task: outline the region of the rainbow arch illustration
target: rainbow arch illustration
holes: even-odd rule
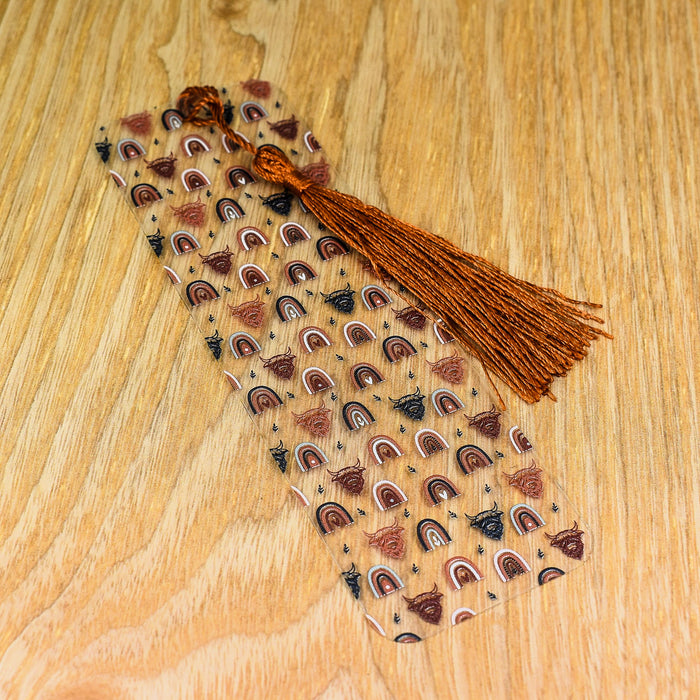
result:
[[[120,140],[117,144],[117,151],[121,160],[126,161],[138,158],[146,154],[144,147],[135,139],[128,138]]]
[[[393,641],[397,643],[402,643],[406,644],[411,643],[416,643],[422,641],[422,638],[418,635],[412,632],[405,632],[396,636]]]
[[[295,459],[301,471],[304,472],[322,465],[328,463],[328,458],[322,449],[314,443],[308,442],[304,442],[296,446],[294,450]]]
[[[230,371],[224,370],[223,372],[235,392],[236,391],[241,390],[242,387],[239,381]]]
[[[110,170],[109,172],[111,176],[117,187],[122,188],[126,187],[126,182],[122,176],[114,170]]]
[[[546,524],[542,516],[532,507],[524,503],[520,503],[513,506],[510,510],[510,518],[518,534],[523,535],[545,525]]]
[[[261,349],[259,344],[255,338],[246,332],[240,331],[232,334],[229,338],[229,346],[234,357],[237,359],[259,352]]]
[[[523,453],[533,449],[532,445],[521,429],[517,426],[513,426],[508,433],[512,444],[517,453]]]
[[[131,192],[131,197],[133,204],[137,207],[141,207],[148,206],[163,199],[159,191],[152,185],[148,183],[141,183],[132,187]]]
[[[302,506],[302,507],[306,507],[310,506],[310,501],[302,491],[296,487],[292,485],[290,485],[292,491],[298,499]]]
[[[403,456],[404,452],[396,442],[391,437],[384,435],[377,435],[368,441],[368,450],[375,463],[379,465],[392,458]]]
[[[445,439],[436,431],[431,429],[425,428],[416,432],[414,439],[417,448],[422,457],[426,458],[444,450],[449,449],[449,445]]]
[[[416,354],[416,350],[412,344],[407,339],[397,335],[386,337],[383,343],[383,348],[385,355],[390,362],[393,363],[403,358],[409,357]]]
[[[204,138],[197,134],[188,134],[181,139],[180,144],[182,151],[186,156],[191,157],[197,154],[209,152],[211,148],[208,142]]]
[[[312,238],[309,233],[301,224],[289,221],[280,226],[279,233],[284,245],[288,247]]]
[[[176,109],[166,109],[161,116],[162,124],[167,131],[172,131],[178,129],[182,126],[184,119],[183,115]]]
[[[426,553],[435,549],[435,548],[449,544],[452,540],[448,532],[440,523],[433,519],[428,518],[420,521],[417,526],[417,536],[420,543]]]
[[[301,283],[315,279],[317,274],[309,264],[301,260],[295,260],[286,264],[284,270],[285,277],[288,283],[294,286]]]
[[[224,149],[228,153],[233,153],[240,149],[240,146],[236,143],[226,134],[222,133],[221,138],[222,145]],[[249,139],[248,139],[239,132],[234,131],[235,134],[247,142],[250,143]]]
[[[367,285],[361,289],[361,296],[367,309],[372,310],[376,309],[391,303],[391,298],[385,290],[376,285]]]
[[[331,346],[332,342],[326,333],[321,329],[315,326],[310,326],[303,329],[299,332],[299,342],[303,349],[309,354],[321,348]]]
[[[457,463],[464,474],[468,475],[472,473],[477,469],[484,468],[492,465],[493,461],[485,451],[476,445],[468,444],[460,447],[457,451],[456,455]]]
[[[257,121],[265,118],[269,115],[262,106],[253,101],[246,101],[240,105],[240,112],[244,122],[249,123]]]
[[[184,230],[180,230],[173,233],[170,238],[171,246],[176,256],[196,250],[201,247],[198,241],[194,235]]]
[[[356,401],[350,401],[343,406],[342,415],[344,421],[346,425],[351,431],[359,429],[375,422],[374,418],[370,411],[362,404]]]
[[[194,280],[187,285],[186,290],[186,296],[188,300],[193,307],[208,301],[212,301],[218,299],[220,296],[215,288],[208,282],[204,280]]]
[[[474,610],[470,608],[466,607],[461,607],[454,610],[451,616],[451,622],[453,626],[465,621],[465,620],[473,618],[476,614]]]
[[[477,566],[471,560],[461,556],[456,556],[448,560],[444,566],[445,575],[453,590],[459,590],[465,585],[472,582],[476,582],[484,578],[483,574]]]
[[[456,394],[448,389],[441,388],[434,391],[431,395],[431,401],[438,415],[442,417],[449,414],[454,413],[465,407],[464,404]]]
[[[447,500],[457,497],[461,494],[454,484],[446,477],[438,474],[436,474],[426,478],[423,483],[423,493],[429,505],[434,506],[439,504]]]
[[[371,629],[372,629],[382,637],[386,637],[386,633],[384,629],[380,623],[376,619],[370,615],[366,613],[365,617]]]
[[[210,186],[210,181],[206,175],[203,172],[196,168],[190,168],[184,170],[181,175],[181,180],[183,185],[188,192]]]
[[[359,321],[352,321],[345,324],[343,332],[347,342],[350,347],[356,347],[356,346],[366,342],[370,342],[376,338],[376,336],[372,330],[365,324]]]
[[[321,150],[321,147],[311,131],[310,130],[305,132],[304,137],[304,142],[307,149],[312,153]]]
[[[240,229],[237,233],[237,238],[240,249],[246,251],[250,250],[258,246],[268,245],[269,241],[267,237],[259,228],[248,226]]]
[[[269,278],[262,268],[252,263],[241,265],[238,272],[241,283],[247,289],[264,284],[269,282]]]
[[[444,326],[440,322],[435,322],[433,325],[434,332],[438,340],[442,344],[446,344],[450,342],[454,341],[454,338]]]
[[[227,153],[233,153],[239,150],[240,146],[236,143],[226,134],[222,134],[221,138],[223,147]],[[245,135],[238,131],[234,130],[234,134],[240,139],[245,142],[250,143],[250,141]]]
[[[230,198],[225,197],[218,200],[215,207],[217,216],[222,223],[227,223],[235,219],[241,218],[245,216],[245,212],[238,202]]]
[[[531,570],[529,565],[521,555],[510,549],[501,549],[494,554],[494,566],[500,578],[504,582],[508,582],[517,576],[525,574]]]
[[[548,582],[566,574],[563,570],[557,567],[552,566],[542,569],[538,575],[538,584],[543,585]]]
[[[395,571],[386,565],[377,565],[370,568],[367,573],[367,581],[372,592],[377,599],[391,594],[405,587],[404,583]]]
[[[353,365],[350,371],[353,386],[358,389],[362,390],[369,386],[373,386],[385,381],[385,377],[381,373],[375,366],[366,362]]]
[[[350,252],[348,246],[341,240],[334,236],[326,236],[319,239],[316,244],[317,251],[322,260],[327,261],[335,257],[345,255]]]
[[[274,390],[266,386],[257,386],[250,390],[247,397],[250,408],[253,414],[256,415],[263,413],[265,411],[283,404],[282,400]]]
[[[295,318],[299,318],[306,315],[306,311],[302,304],[296,299],[294,297],[285,295],[278,298],[276,304],[276,310],[279,317],[282,322],[286,322]]]
[[[399,486],[393,482],[388,480],[382,480],[375,483],[372,491],[375,502],[381,511],[385,511],[402,504],[408,501],[407,496]]]
[[[180,284],[181,280],[178,274],[171,268],[167,266],[164,266],[164,269],[171,282],[174,284]]]
[[[302,381],[308,393],[313,394],[329,389],[335,385],[332,379],[325,371],[318,367],[308,367],[302,374]]]
[[[249,170],[242,166],[233,166],[226,171],[225,180],[232,189],[236,189],[252,183],[256,182],[256,178],[254,176]]]
[[[338,503],[334,502],[326,502],[318,507],[316,511],[316,519],[323,534],[329,534],[338,529],[352,525],[354,521],[346,509]]]

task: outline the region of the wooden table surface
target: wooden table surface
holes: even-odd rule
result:
[[[157,698],[672,697],[698,697],[700,663],[698,561],[700,432],[698,426],[698,242],[700,231],[700,5],[693,0],[449,2],[267,0],[31,2],[0,2],[0,76],[4,125],[0,132],[0,598],[0,695],[4,698]],[[221,84],[259,76],[281,85],[309,122],[350,191],[540,284],[603,303],[614,341],[598,341],[588,359],[554,387],[559,401],[527,406],[503,389],[510,406],[547,446],[550,470],[587,518],[594,553],[585,567],[419,645],[391,644],[369,630],[315,532],[278,477],[253,498],[245,486],[271,464],[263,446],[249,440],[247,416],[201,348],[201,339],[161,272],[126,205],[107,182],[92,145],[96,123],[169,102],[188,84]]]

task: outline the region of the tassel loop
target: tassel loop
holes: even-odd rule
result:
[[[255,154],[257,150],[254,145],[234,132],[228,125],[224,117],[224,107],[216,88],[212,86],[192,86],[184,90],[178,98],[176,105],[184,120],[196,126],[217,126],[237,145],[250,153]]]
[[[196,126],[207,126],[217,124],[223,119],[223,105],[218,95],[218,91],[212,86],[191,87],[181,93],[176,106],[185,120]]]

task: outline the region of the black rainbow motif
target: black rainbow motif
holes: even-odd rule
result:
[[[458,448],[456,455],[458,465],[465,475],[471,474],[477,469],[487,467],[492,465],[493,461],[485,451],[476,445],[468,444]]]
[[[238,218],[245,216],[245,212],[238,202],[230,198],[225,197],[218,200],[215,207],[218,218],[222,223],[226,223]]]
[[[252,101],[247,101],[240,105],[240,112],[243,118],[246,123],[254,122],[265,118],[269,115],[260,104]]]
[[[426,552],[431,551],[437,547],[446,545],[452,541],[448,532],[440,523],[433,519],[422,519],[418,524],[416,529],[419,542]]]
[[[266,386],[256,386],[248,392],[247,400],[253,414],[257,415],[265,411],[283,404],[281,399],[274,390]]]
[[[228,169],[225,176],[226,181],[233,190],[255,182],[257,180],[250,171],[242,166],[235,166]]]
[[[337,529],[351,525],[354,521],[346,509],[338,503],[334,502],[328,502],[320,505],[316,511],[316,519],[323,534],[329,534]]]
[[[347,255],[350,251],[348,247],[342,240],[334,236],[324,236],[326,237],[319,238],[316,244],[317,251],[322,260],[326,261],[338,256]]]

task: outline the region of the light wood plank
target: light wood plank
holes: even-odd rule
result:
[[[697,695],[700,654],[697,593],[700,437],[698,422],[698,289],[700,97],[700,12],[692,0],[477,2],[315,2],[300,0],[60,3],[7,0],[0,14],[0,84],[4,124],[0,136],[0,337],[0,513],[0,694],[8,698],[219,697],[664,697]],[[159,272],[131,214],[107,185],[91,147],[96,122],[167,101],[193,81],[218,84],[259,75],[282,85],[313,127],[348,190],[435,231],[531,280],[603,302],[614,342],[598,342],[589,358],[554,388],[559,400],[530,407],[503,393],[546,452],[546,464],[588,519],[594,555],[586,567],[421,645],[392,645],[368,631],[317,535],[270,469],[264,449],[250,450],[246,415],[203,352],[197,332]],[[247,486],[269,473],[255,499]],[[205,396],[207,410],[191,411]]]

